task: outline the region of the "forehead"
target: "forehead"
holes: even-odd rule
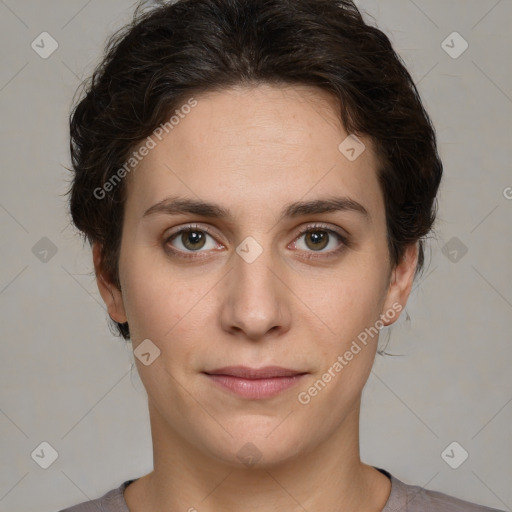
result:
[[[349,135],[341,124],[339,103],[326,92],[314,87],[260,85],[252,87],[238,87],[194,96],[193,108],[178,109],[171,124],[151,137],[156,144],[139,163],[129,178],[127,207],[133,215],[140,218],[147,208],[169,196],[179,195],[219,203],[229,202],[238,213],[261,211],[262,204],[272,210],[279,205],[288,204],[300,198],[307,199],[334,194],[347,196],[366,205],[369,211],[383,206],[376,174],[378,163],[369,140],[363,138],[365,149],[355,160],[347,158],[344,143]],[[358,152],[364,147],[354,147]]]

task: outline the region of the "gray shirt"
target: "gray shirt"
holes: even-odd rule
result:
[[[486,507],[468,502],[439,492],[428,490],[418,486],[405,484],[386,471],[380,468],[375,468],[391,479],[391,490],[390,495],[382,512],[504,512],[497,509]],[[109,491],[100,498],[78,504],[58,512],[130,512],[124,499],[123,493],[125,488],[136,479],[124,481],[118,488]]]

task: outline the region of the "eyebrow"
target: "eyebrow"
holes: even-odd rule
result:
[[[352,199],[347,197],[330,197],[330,198],[302,201],[287,204],[281,213],[279,221],[288,218],[293,218],[307,215],[327,213],[341,211],[360,213],[366,220],[370,220],[370,216],[367,210],[364,206]],[[235,217],[229,210],[217,204],[180,197],[169,197],[150,207],[143,215],[144,218],[157,214],[175,215],[187,213],[209,218],[230,219]]]

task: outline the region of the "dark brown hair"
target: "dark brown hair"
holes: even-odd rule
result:
[[[133,150],[187,100],[206,91],[220,90],[232,86],[265,84],[282,85],[315,85],[339,99],[341,120],[348,133],[369,136],[380,161],[379,178],[385,202],[389,253],[393,265],[399,263],[408,244],[419,242],[418,275],[424,264],[424,240],[432,229],[437,209],[436,194],[442,177],[442,164],[438,155],[434,130],[410,75],[385,34],[365,22],[353,2],[346,0],[177,0],[146,11],[139,5],[131,22],[111,36],[106,45],[104,57],[90,78],[82,84],[86,93],[70,114],[70,146],[73,177],[70,189],[70,212],[74,223],[91,244],[97,241],[102,245],[103,270],[120,289],[118,265],[126,191],[125,179],[113,187],[104,187],[126,162]],[[119,334],[129,340],[129,329],[127,323],[116,325]],[[103,187],[111,189],[100,197],[97,191]]]

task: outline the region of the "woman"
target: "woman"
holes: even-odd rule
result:
[[[435,221],[436,197],[442,174],[434,131],[409,74],[381,31],[366,24],[352,2],[329,0],[179,0],[145,13],[137,13],[132,24],[116,34],[71,118],[71,147],[74,178],[70,191],[70,208],[74,223],[91,243],[99,291],[121,336],[132,342],[139,374],[147,392],[153,444],[154,470],[145,476],[125,482],[102,497],[65,510],[72,512],[98,509],[108,511],[372,511],[421,510],[486,511],[491,509],[401,482],[385,470],[362,463],[359,453],[359,416],[362,391],[374,361],[380,329],[397,321],[424,262],[424,241]]]

